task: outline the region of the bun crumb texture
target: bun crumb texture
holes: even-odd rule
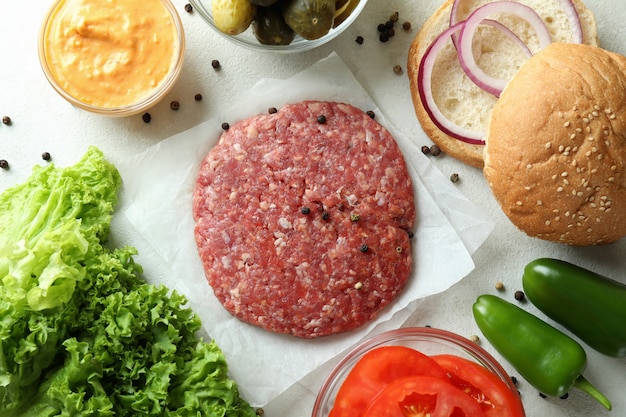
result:
[[[524,65],[506,87],[493,110],[486,141],[484,175],[501,207],[511,222],[527,234],[541,239],[578,246],[608,244],[626,236],[626,57],[592,46],[563,43],[554,43],[535,55]]]

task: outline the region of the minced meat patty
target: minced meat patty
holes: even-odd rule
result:
[[[307,338],[329,335],[354,329],[375,318],[378,312],[392,301],[403,288],[410,274],[412,265],[410,239],[416,215],[412,183],[400,150],[389,132],[365,112],[344,103],[308,101],[284,106],[277,113],[259,115],[237,122],[222,134],[218,143],[207,155],[200,167],[193,198],[193,214],[196,221],[195,237],[207,279],[217,298],[229,312],[244,321],[272,331]]]

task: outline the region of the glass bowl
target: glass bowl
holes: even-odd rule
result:
[[[185,48],[185,35],[180,17],[170,0],[148,0],[138,1],[135,7],[146,7],[160,15],[143,20],[138,14],[117,8],[118,4],[114,2],[106,7],[101,6],[106,0],[55,0],[45,17],[40,30],[38,49],[40,64],[47,79],[56,92],[74,106],[93,113],[116,117],[129,116],[145,111],[160,101],[174,86],[182,70]],[[161,73],[150,84],[144,87],[133,98],[128,87],[121,88],[101,74],[119,71],[124,74],[138,73],[138,77],[133,84],[132,89],[141,84],[140,81],[149,79],[148,74]],[[139,54],[138,50],[144,50],[149,41],[154,43],[158,51],[153,56],[153,64],[149,67],[144,65],[146,54],[137,58],[131,54]],[[171,58],[160,71],[157,67],[162,60],[163,51],[171,51]],[[138,67],[120,66],[112,70],[114,64],[141,61]],[[81,81],[80,88],[77,74],[86,74],[93,78],[87,83]],[[127,27],[136,28],[148,36],[141,38],[139,32],[125,32]],[[168,28],[161,38],[154,31],[156,27]],[[86,49],[98,52],[87,60]],[[81,46],[91,41],[91,48]],[[136,17],[138,22],[126,22]],[[129,79],[125,76],[116,79]]]
[[[475,343],[454,333],[439,329],[423,327],[408,327],[384,332],[365,341],[353,348],[332,370],[320,389],[313,407],[312,417],[327,417],[334,405],[334,399],[343,382],[357,362],[368,352],[381,346],[404,346],[412,348],[426,355],[451,354],[478,363],[500,378],[517,397],[519,397],[518,391],[510,376],[496,360],[493,356]]]
[[[301,52],[313,49],[324,44],[334,39],[347,29],[358,17],[366,5],[368,0],[360,0],[352,11],[342,22],[332,29],[325,35],[317,39],[312,40],[308,40],[296,35],[295,39],[288,45],[271,45],[261,44],[256,38],[253,32],[252,25],[242,33],[237,35],[229,35],[219,30],[215,24],[212,14],[211,4],[211,0],[189,0],[193,7],[208,25],[213,30],[221,36],[237,45],[253,50],[258,51],[280,53],[286,53]]]

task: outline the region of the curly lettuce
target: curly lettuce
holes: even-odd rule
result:
[[[28,181],[0,193],[0,344],[0,415],[5,417],[98,416],[255,416],[255,411],[239,394],[237,384],[229,378],[224,354],[214,342],[206,342],[197,336],[201,326],[200,320],[187,305],[185,297],[162,286],[150,285],[141,279],[142,268],[135,261],[136,250],[132,247],[108,248],[106,243],[121,181],[119,173],[98,148],[90,147],[84,157],[74,166],[62,169],[53,165],[37,166]]]

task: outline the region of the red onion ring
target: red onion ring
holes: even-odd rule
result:
[[[563,10],[567,16],[569,21],[572,34],[572,43],[583,43],[583,35],[582,26],[579,15],[572,1],[573,0],[561,0]]]
[[[477,28],[485,18],[494,13],[508,13],[513,14],[525,20],[533,27],[539,38],[539,42],[542,49],[552,42],[551,35],[545,24],[539,15],[531,8],[523,4],[512,1],[495,1],[484,5],[474,10],[466,20],[460,31],[458,43],[458,53],[462,68],[469,78],[477,85],[484,90],[498,97],[506,85],[508,80],[500,79],[489,76],[478,66],[474,58],[472,48],[472,42],[474,34]]]
[[[460,22],[441,33],[427,49],[422,57],[419,68],[417,82],[419,95],[426,111],[432,121],[441,131],[450,136],[467,143],[477,145],[485,145],[484,132],[473,131],[459,126],[447,118],[438,107],[432,94],[432,78],[433,68],[437,57],[450,37],[461,30],[464,26],[464,22]]]

